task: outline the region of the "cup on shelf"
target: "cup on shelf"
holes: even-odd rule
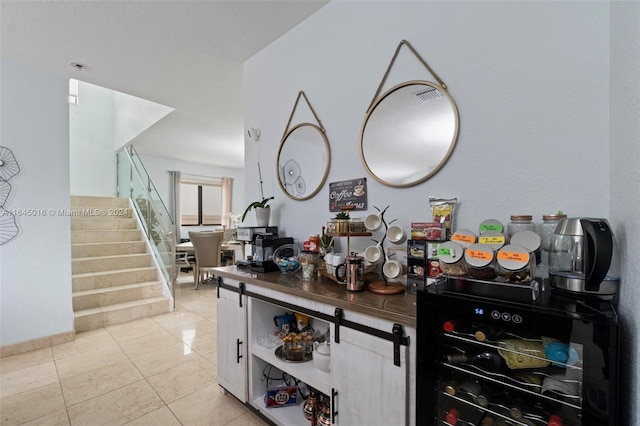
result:
[[[403,243],[406,239],[406,235],[402,227],[395,225],[391,225],[387,230],[386,235],[390,242],[395,244],[399,244]]]
[[[364,222],[365,228],[369,231],[374,231],[378,229],[382,223],[381,215],[379,214],[370,214],[365,217]]]
[[[399,262],[395,260],[390,260],[383,265],[383,273],[387,278],[392,279],[397,278],[397,277],[406,273],[406,267]]]
[[[372,264],[375,264],[382,260],[384,254],[380,245],[381,244],[376,244],[378,245],[373,245],[366,248],[364,252],[364,256],[365,260]]]

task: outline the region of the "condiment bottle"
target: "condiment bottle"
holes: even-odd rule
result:
[[[319,250],[320,242],[320,238],[318,234],[314,234],[309,237],[309,250],[313,252],[318,252]]]
[[[506,240],[508,244],[511,240],[511,238],[515,233],[526,230],[535,232],[535,225],[532,221],[532,215],[510,215],[510,221],[507,225],[506,230]]]
[[[464,261],[464,249],[462,245],[452,241],[448,241],[443,243],[438,247],[437,251],[440,268],[444,274],[455,276],[461,276],[466,273],[466,269]]]

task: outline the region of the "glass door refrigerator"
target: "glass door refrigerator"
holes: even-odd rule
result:
[[[576,300],[546,291],[536,292],[533,298],[528,287],[506,288],[502,286],[489,287],[489,283],[446,279],[417,293],[417,332],[416,417],[418,425],[536,425],[618,425],[617,390],[619,326],[616,313],[610,302],[598,300]]]

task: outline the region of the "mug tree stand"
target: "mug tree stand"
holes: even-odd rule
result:
[[[390,295],[401,294],[405,292],[405,286],[403,283],[396,281],[388,281],[385,275],[381,273],[383,280],[381,281],[376,281],[368,283],[367,286],[368,290],[374,293],[379,294]],[[384,220],[384,215],[389,206],[387,206],[384,210],[380,211],[380,209],[375,206],[373,207],[379,211],[381,220],[384,225],[384,233],[379,245],[383,248],[384,259],[383,266],[388,260],[386,251],[384,248],[384,243],[389,225],[397,219],[395,219],[388,223]],[[377,244],[379,242],[374,240]]]

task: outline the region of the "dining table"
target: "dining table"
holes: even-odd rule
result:
[[[222,242],[221,247],[221,252],[233,252],[233,264],[237,259],[241,259],[244,257],[243,253],[244,249],[244,245],[239,241],[232,241],[228,241]],[[193,243],[191,241],[187,241],[182,243],[176,244],[176,252],[189,253],[194,251]]]

